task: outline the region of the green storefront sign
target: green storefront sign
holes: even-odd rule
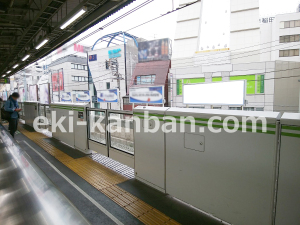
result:
[[[221,82],[222,81],[222,77],[213,77],[212,80],[212,82]]]
[[[257,92],[258,94],[263,93],[264,93],[264,75],[257,75]]]
[[[178,79],[177,82],[177,95],[182,95],[182,79]]]
[[[230,81],[239,80],[246,80],[247,82],[246,93],[249,94],[255,94],[255,82],[256,78],[255,75],[243,75],[241,76],[234,76],[230,77]]]

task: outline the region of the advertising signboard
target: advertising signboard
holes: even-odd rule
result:
[[[52,73],[51,80],[52,78],[52,91],[54,92],[58,92],[59,90],[62,91],[64,90],[64,80],[63,73],[61,70],[60,72],[56,72]]]
[[[90,96],[89,91],[77,91],[76,94],[76,102],[90,102]]]
[[[38,94],[38,90],[37,85],[29,85],[29,101],[37,101]]]
[[[23,87],[21,87],[19,88],[20,102],[25,102],[26,101],[25,96],[25,88]]]
[[[97,101],[101,103],[107,102],[108,103],[118,102],[118,89],[107,89],[109,90],[105,90],[97,91]]]
[[[89,61],[97,61],[97,54],[93,54],[95,55],[89,55]]]
[[[166,38],[167,39],[160,39],[151,41],[139,42],[138,51],[138,56],[139,62],[155,61],[162,60],[170,60],[171,56],[171,40]]]
[[[45,104],[50,104],[50,98],[49,89],[50,91],[49,85],[50,87],[49,83],[44,83],[46,84],[40,84],[39,86],[40,100],[39,98],[40,103]]]
[[[144,87],[130,88],[129,91],[129,102],[132,103],[137,103],[156,104],[164,104],[164,86],[154,86],[150,87]]]
[[[72,102],[71,92],[61,92],[61,101],[64,102]]]
[[[241,106],[245,104],[246,90],[246,80],[237,80],[239,81],[219,82],[208,83],[188,84],[183,84],[183,103],[186,104],[213,105],[234,105]]]
[[[1,84],[10,84],[10,78],[1,78],[0,81]]]
[[[121,57],[121,52],[120,54],[121,50],[120,48],[111,50],[108,51],[109,59],[114,58],[116,58]]]
[[[3,97],[3,101],[7,101],[8,98],[7,93],[8,92],[4,91],[2,97]]]

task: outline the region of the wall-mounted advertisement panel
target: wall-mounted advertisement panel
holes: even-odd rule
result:
[[[61,92],[61,101],[64,102],[72,102],[72,99],[71,92]]]
[[[237,105],[241,106],[245,104],[246,90],[246,80],[240,80],[238,81],[222,82],[210,83],[188,84],[183,84],[183,103],[185,104],[212,105]]]
[[[97,91],[97,101],[100,103],[117,103],[118,101],[118,89],[108,89],[110,90],[105,90]]]
[[[50,104],[50,93],[49,95],[50,88],[50,84],[48,83],[44,83],[46,84],[40,84],[39,86],[40,100],[39,98],[40,103],[45,104]]]
[[[90,96],[89,91],[76,91],[76,102],[90,102]]]
[[[162,60],[170,60],[171,58],[171,51],[172,53],[171,46],[171,40],[166,38],[167,39],[160,39],[151,41],[139,42],[138,51],[138,56],[139,62],[155,61]]]
[[[63,71],[58,71],[60,72],[53,72],[51,76],[52,84],[52,91],[54,92],[63,91],[64,89],[64,80]]]
[[[137,103],[156,104],[164,104],[164,86],[154,86],[150,87],[144,87],[130,88],[129,91],[129,102],[132,103]]]
[[[8,98],[7,93],[5,90],[3,93],[2,91],[3,95],[2,93],[3,101],[7,101]]]
[[[38,97],[38,89],[37,85],[29,85],[29,101],[37,101]]]
[[[19,88],[20,102],[25,102],[26,101],[25,96],[25,88],[23,87],[21,87]]]

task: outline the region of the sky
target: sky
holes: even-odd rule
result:
[[[179,0],[154,0],[142,8],[111,25],[103,30],[80,42],[80,44],[87,46],[92,46],[95,41],[104,35],[120,31],[126,31],[131,28],[172,10],[172,2],[174,2],[174,8],[179,7]],[[211,30],[211,26],[223,27],[215,36],[217,37],[222,36],[222,38],[217,40],[206,37],[202,37],[203,40],[201,45],[219,45],[224,48],[229,41],[229,29],[229,20],[222,21],[218,15],[221,13],[229,18],[230,14],[230,0],[204,0],[204,4],[207,10],[204,11],[203,16],[209,20],[211,25],[206,28],[207,30]],[[174,39],[176,27],[177,12],[175,12],[144,25],[138,28],[128,31],[130,34],[150,40],[169,37],[168,38]],[[295,12],[300,0],[260,0],[260,18],[283,13]],[[129,11],[135,7],[147,1],[145,0],[136,0],[136,1],[125,7],[105,20],[99,23],[72,40],[71,43],[98,29],[109,22]],[[103,48],[107,45],[103,44],[98,44],[96,48]],[[205,33],[205,28],[201,32]],[[227,15],[224,14],[227,9]]]

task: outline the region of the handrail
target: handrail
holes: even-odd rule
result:
[[[126,114],[133,115],[133,111],[125,110],[117,110],[107,109],[107,112],[110,113],[122,114]]]
[[[106,109],[90,108],[86,108],[87,111],[93,111],[102,112],[106,112]]]

